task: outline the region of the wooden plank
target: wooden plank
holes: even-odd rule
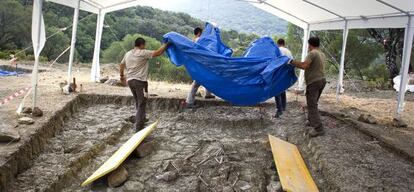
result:
[[[119,167],[125,160],[139,145],[153,130],[156,126],[158,122],[156,122],[142,130],[136,133],[125,143],[100,167],[87,179],[81,184],[81,186],[85,186],[102,177]]]
[[[280,180],[284,191],[293,192],[317,192],[319,191],[311,176],[301,155],[297,147],[294,145],[271,135],[269,135],[269,140],[271,147],[273,155],[274,160],[276,165]]]

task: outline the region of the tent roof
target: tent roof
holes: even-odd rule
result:
[[[248,1],[252,4],[268,12],[278,16],[290,22],[303,28],[309,28],[313,30],[343,29],[346,21],[349,28],[401,28],[406,27],[409,17],[414,15],[414,0],[327,0],[259,0],[257,1]]]
[[[349,28],[401,28],[405,27],[409,21],[409,16],[414,16],[414,0],[244,0],[254,5],[259,8],[275,15],[305,29],[316,30],[343,29],[346,22]],[[94,13],[115,11],[126,8],[145,4],[146,0],[80,0],[80,9],[86,11]],[[75,6],[74,0],[46,0],[71,7]],[[161,3],[168,0],[159,0]],[[409,22],[414,22],[414,19]]]

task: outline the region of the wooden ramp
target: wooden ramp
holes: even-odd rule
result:
[[[81,186],[85,186],[102,177],[114,170],[118,168],[125,160],[139,145],[152,131],[156,126],[158,122],[156,122],[142,130],[136,133],[125,143],[100,167],[87,179],[81,184]]]
[[[317,192],[319,191],[310,174],[303,159],[300,154],[298,148],[294,145],[271,135],[269,135],[269,140],[271,147],[274,159],[277,169],[282,186],[283,190],[289,192]]]

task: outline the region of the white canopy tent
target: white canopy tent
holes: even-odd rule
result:
[[[403,109],[409,67],[414,33],[414,0],[298,0],[244,0],[259,8],[275,15],[302,28],[304,31],[302,57],[303,60],[307,53],[307,41],[311,31],[324,30],[343,30],[343,42],[337,88],[337,99],[343,87],[343,82],[346,44],[349,29],[374,28],[405,28],[404,48],[402,62],[400,89],[398,96],[397,116],[401,113]],[[98,15],[97,20],[95,46],[92,65],[91,76],[91,81],[98,81],[100,77],[100,68],[99,57],[102,32],[105,14],[111,12],[139,5],[144,5],[154,1],[148,0],[46,0],[48,1],[60,4],[74,8],[74,14],[70,57],[69,61],[68,80],[70,83],[76,37],[76,33],[79,10],[90,12]],[[301,70],[299,80],[298,89],[304,90],[304,72]],[[42,0],[34,0],[41,5],[32,8],[41,15],[41,7]],[[39,15],[33,14],[33,22],[38,24]],[[35,36],[37,31],[42,31],[37,28],[33,27],[33,36]],[[162,1],[167,2],[168,0],[159,0],[161,4]]]

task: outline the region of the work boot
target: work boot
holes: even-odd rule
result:
[[[144,130],[144,125],[138,125],[135,127],[135,131],[138,132],[142,130],[143,128]]]
[[[280,118],[283,113],[282,110],[277,110],[276,114],[273,116],[276,118]]]
[[[308,133],[310,137],[314,137],[323,136],[325,134],[325,130],[324,132],[323,128],[311,128]]]

